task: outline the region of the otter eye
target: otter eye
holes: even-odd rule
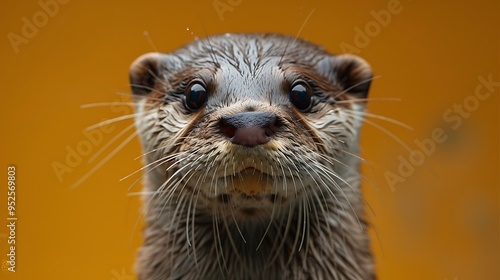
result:
[[[308,85],[302,82],[299,82],[292,86],[291,90],[290,91],[290,100],[293,105],[300,111],[304,112],[309,110],[311,108],[312,102],[312,92]]]
[[[196,111],[198,110],[206,103],[208,95],[205,86],[200,82],[194,82],[187,87],[185,94],[185,105],[188,109],[192,111]]]

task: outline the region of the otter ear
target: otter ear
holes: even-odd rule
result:
[[[155,89],[156,84],[159,77],[159,64],[165,55],[158,53],[146,53],[137,58],[130,66],[129,74],[132,91],[134,95],[146,95]]]
[[[330,60],[330,67],[333,67],[333,78],[342,88],[346,92],[358,98],[363,98],[367,97],[372,77],[372,70],[368,63],[364,60],[357,56],[349,54],[332,56]]]

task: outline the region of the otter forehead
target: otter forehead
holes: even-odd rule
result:
[[[284,92],[286,86],[291,84],[301,72],[312,71],[322,76],[322,65],[321,61],[325,59],[326,54],[321,48],[296,38],[278,35],[258,34],[251,36],[247,34],[227,34],[197,41],[182,48],[175,53],[181,60],[183,65],[182,70],[191,66],[193,76],[199,76],[207,83],[213,84],[214,89],[207,104],[208,109],[212,106],[219,107],[224,104],[239,102],[249,102],[250,100],[278,105],[287,103],[288,98]]]
[[[259,102],[276,105],[281,104],[286,104],[288,101],[288,97],[284,92],[283,88],[285,84],[284,75],[283,71],[276,65],[267,64],[254,73],[242,72],[235,71],[233,65],[222,65],[217,70],[214,76],[215,89],[213,94],[209,99],[207,103],[207,107],[218,107],[240,102],[246,103]]]
[[[269,62],[269,59],[278,58],[278,61],[285,61],[290,58],[294,63],[298,63],[302,62],[311,63],[315,56],[326,54],[323,49],[304,40],[283,35],[269,34],[226,34],[224,35],[214,36],[191,43],[178,50],[179,54],[191,61],[199,59],[207,58],[213,61],[217,64],[230,64],[240,71],[247,70],[251,73],[255,69]],[[246,70],[239,66],[247,66]]]

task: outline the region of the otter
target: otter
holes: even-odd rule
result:
[[[130,80],[136,113],[135,122],[144,153],[144,242],[138,253],[136,270],[139,280],[181,279],[226,279],[249,280],[304,279],[375,279],[374,262],[371,251],[360,184],[359,136],[372,74],[370,66],[355,54],[332,55],[319,46],[301,39],[278,34],[223,34],[196,40],[168,54],[150,53],[142,55],[133,62],[130,69]]]

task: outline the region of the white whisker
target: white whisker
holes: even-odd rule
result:
[[[354,84],[340,92],[333,97],[335,99],[342,95],[347,93],[352,89],[360,85],[364,84],[368,82],[370,82],[381,77],[380,75],[378,76],[374,76],[367,79],[364,79]]]
[[[89,158],[87,162],[90,164],[91,163],[101,154],[108,148],[116,141],[122,136],[126,134],[126,133],[134,128],[134,124],[131,124],[117,134],[113,137],[107,142],[95,153]]]
[[[353,110],[344,109],[342,110],[348,114],[353,114],[358,116],[369,117],[378,119],[389,122],[409,130],[413,132],[414,128],[404,123],[391,118],[380,115],[368,113],[369,112],[361,112]]]
[[[339,100],[335,101],[335,104],[344,104],[349,103],[347,104],[358,103],[363,103],[375,101],[402,101],[402,99],[400,98],[389,98],[391,97],[384,98],[380,98],[368,97],[366,98],[359,98],[343,100]]]
[[[90,170],[76,182],[71,185],[70,188],[75,188],[85,181],[86,180],[99,169],[117,153],[127,144],[137,135],[137,132],[134,132],[121,143],[99,162]]]
[[[85,104],[81,105],[80,108],[85,109],[89,108],[104,107],[108,107],[112,106],[119,105],[126,107],[132,107],[136,105],[132,102],[119,102],[113,101],[115,102],[104,102]]]
[[[127,115],[120,116],[118,117],[103,121],[94,125],[92,125],[86,128],[87,131],[93,130],[103,126],[111,124],[117,122],[134,118],[138,116],[140,116],[150,112],[151,111],[146,111],[144,112],[140,112]]]

